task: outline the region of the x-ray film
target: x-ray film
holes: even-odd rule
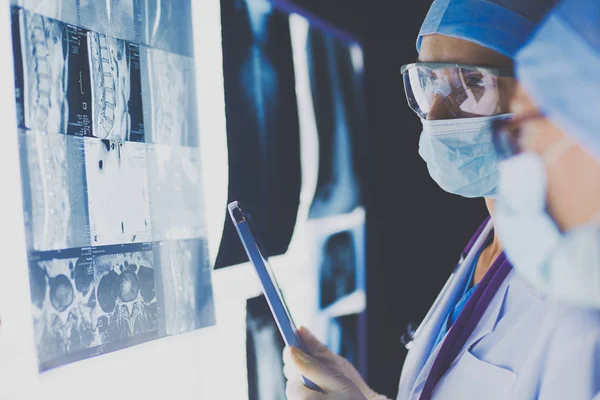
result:
[[[355,241],[351,231],[344,231],[333,235],[325,239],[322,249],[321,263],[319,267],[320,275],[320,307],[325,308],[343,297],[353,293],[357,288],[358,275],[357,256],[355,246]]]
[[[182,44],[191,45],[191,22],[190,1],[164,2],[148,0],[104,1],[14,0],[11,11],[20,161],[33,316],[40,371],[159,338],[215,324],[211,274],[206,241],[206,223],[196,111],[194,53],[182,50]],[[155,40],[145,41],[146,5],[155,7],[157,23],[151,32]],[[190,28],[185,37],[176,36],[184,26]],[[154,43],[162,49],[150,48]]]
[[[156,49],[141,46],[141,57],[143,61],[141,74],[142,80],[142,89],[144,96],[144,116],[146,132],[146,142],[151,143],[169,144],[175,146],[198,146],[199,142],[195,92],[195,71],[193,58]]]
[[[100,140],[93,138],[85,138],[86,171],[89,207],[91,242],[93,246],[113,244],[148,242],[152,240],[146,144],[141,143]]]
[[[86,187],[86,180],[83,138],[36,131],[24,131],[19,131],[20,150],[22,163],[21,170],[24,185],[24,207],[30,243],[27,248],[37,251],[56,250],[90,246],[89,220],[87,194],[81,189]]]
[[[56,0],[52,1],[46,0],[10,0],[11,5],[19,6],[32,12],[50,18],[73,25],[79,25],[78,0]]]
[[[345,358],[358,368],[359,364],[358,334],[359,330],[358,319],[358,315],[350,315],[334,318],[329,320],[327,332],[327,347],[333,352]]]
[[[206,239],[194,239],[183,241],[171,241],[163,242],[156,246],[156,258],[161,266],[158,271],[157,286],[162,312],[165,317],[160,321],[161,335],[172,335],[185,332],[215,324],[215,317],[210,269],[205,266],[207,247]]]
[[[240,201],[256,222],[268,254],[272,256],[286,253],[295,227],[299,203],[301,184],[300,146],[298,111],[295,89],[295,78],[288,16],[274,9],[271,3],[265,0],[235,0],[221,2],[223,33],[224,78],[229,158],[229,185],[228,202]],[[238,264],[248,260],[245,254],[232,224],[226,221],[216,268]]]
[[[90,136],[92,128],[90,75],[86,31],[74,25],[70,25],[23,9],[13,8],[13,46],[15,50],[16,98],[19,110],[19,127],[53,133],[63,133],[81,136]]]
[[[190,0],[136,0],[140,2],[142,26],[141,38],[141,42],[147,46],[165,51],[171,53],[181,54],[189,57],[193,56],[193,32],[191,16],[192,14],[192,4]]]
[[[142,21],[142,13],[141,4],[145,0],[77,0],[79,5],[80,21],[80,25],[92,31],[120,39],[139,42]]]
[[[34,329],[38,350],[40,370],[43,370],[144,342],[158,337],[158,314],[155,290],[154,268],[155,264],[151,244],[75,249],[31,254],[29,268]]]
[[[274,400],[285,399],[286,380],[283,374],[283,364],[282,355],[285,344],[282,338],[265,297],[261,296],[247,300],[246,316],[247,328],[246,333],[249,400]]]
[[[316,193],[309,214],[309,218],[319,218],[351,212],[362,203],[362,188],[364,184],[364,172],[362,166],[364,161],[366,136],[365,109],[362,103],[363,93],[362,70],[362,53],[360,47],[335,36],[315,29],[309,29],[307,44],[308,59],[311,90],[319,140],[319,173]]]
[[[88,47],[92,94],[93,128],[93,136],[102,139],[144,142],[144,132],[139,45],[131,43],[98,33],[88,31]]]
[[[149,181],[153,182],[149,188],[151,221],[154,241],[186,239],[202,237],[206,237],[206,220],[203,212],[204,206],[200,164],[200,150],[196,147],[176,147],[156,144],[146,146],[148,153],[148,169]]]

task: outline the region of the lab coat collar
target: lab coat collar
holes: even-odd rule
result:
[[[472,264],[480,248],[484,246],[492,230],[492,223],[488,218],[468,244],[466,253],[446,284],[419,328],[417,330],[410,350],[405,361],[400,379],[398,399],[408,399],[416,381],[420,378],[421,373],[429,359],[438,334],[450,311],[454,306],[462,293],[469,277]]]

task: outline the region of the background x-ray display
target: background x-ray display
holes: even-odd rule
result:
[[[325,308],[343,297],[352,293],[357,289],[358,279],[358,274],[357,255],[353,233],[350,231],[343,231],[326,238],[321,248],[322,254],[319,268],[320,274],[319,280],[320,284],[320,308]]]
[[[148,0],[112,1],[14,0],[11,12],[19,143],[33,316],[40,371],[165,336],[182,333],[215,323],[211,273],[207,249],[207,235],[195,95],[194,60],[192,51],[190,1],[165,2]]]
[[[307,43],[308,63],[311,89],[319,141],[319,169],[316,193],[309,214],[309,218],[318,218],[350,212],[362,203],[362,191],[364,187],[364,158],[366,154],[366,126],[364,114],[363,72],[362,51],[357,45],[317,29],[309,28]]]
[[[330,319],[328,323],[327,336],[327,347],[333,352],[347,359],[358,368],[359,364],[358,333],[359,326],[358,323],[358,315],[349,315]]]
[[[229,158],[229,201],[239,200],[253,217],[269,255],[279,255],[286,252],[295,227],[301,186],[301,174],[298,112],[295,89],[294,68],[288,15],[274,9],[271,3],[265,0],[234,0],[221,2],[223,36],[224,78]],[[226,220],[223,237],[216,266],[221,267],[242,263],[247,259],[231,222]]]
[[[247,300],[246,315],[247,328],[246,333],[247,352],[248,396],[249,400],[277,400],[285,398],[286,380],[283,374],[283,364],[282,355],[285,344],[282,338],[265,297],[261,296]]]

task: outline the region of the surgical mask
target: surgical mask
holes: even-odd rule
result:
[[[569,148],[569,144],[562,142],[554,148],[553,156],[543,158],[534,153],[524,153],[499,163],[500,181],[494,216],[495,229],[509,259],[520,274],[537,289],[559,300],[579,306],[600,306],[600,212],[588,224],[563,233],[546,210],[546,189],[547,183],[546,166],[551,164]]]
[[[466,118],[444,120],[422,120],[423,128],[419,144],[419,153],[427,165],[430,175],[442,189],[450,193],[470,198],[479,197],[495,197],[498,183],[498,177],[497,166],[498,160],[493,143],[493,132],[492,125],[494,120],[511,118],[511,113],[488,117]]]

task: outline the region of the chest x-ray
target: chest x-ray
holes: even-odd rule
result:
[[[207,252],[202,177],[194,82],[195,66],[191,30],[190,1],[164,2],[154,0],[106,1],[14,0],[11,8],[15,82],[25,222],[29,264],[33,321],[40,371],[169,335],[176,334],[215,324],[210,265]]]
[[[233,0],[221,2],[223,34],[224,77],[229,158],[229,201],[241,201],[252,215],[258,226],[268,254],[272,256],[286,253],[294,230],[298,210],[301,185],[300,136],[292,49],[288,15],[274,9],[268,0]],[[241,263],[248,260],[232,225],[228,220],[225,225],[216,267],[222,267]]]

